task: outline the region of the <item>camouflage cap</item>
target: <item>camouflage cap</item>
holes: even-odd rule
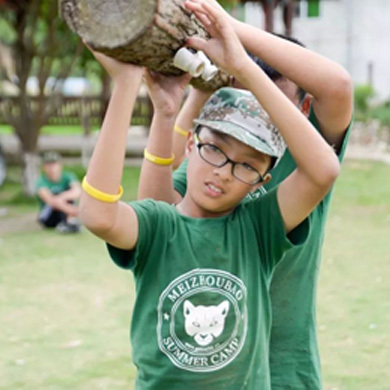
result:
[[[214,130],[232,136],[241,142],[263,153],[272,157],[278,158],[282,155],[285,148],[285,144],[278,130],[272,123],[267,113],[259,103],[255,97],[251,92],[244,90],[226,87],[220,89],[212,95],[206,103],[198,119],[193,121],[198,125],[206,126]]]

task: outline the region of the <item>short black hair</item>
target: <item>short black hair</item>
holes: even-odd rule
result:
[[[275,82],[284,78],[286,78],[282,74],[272,67],[265,62],[261,59],[249,52],[248,53],[250,57],[265,73],[271,80]],[[281,34],[273,33],[273,35],[291,42],[298,45],[302,47],[307,47],[302,43],[298,39]],[[306,95],[306,91],[298,86],[297,91],[297,95],[300,103],[303,101]]]

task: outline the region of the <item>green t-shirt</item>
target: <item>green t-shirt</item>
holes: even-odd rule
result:
[[[322,388],[321,377],[321,370],[316,327],[316,296],[318,276],[321,260],[321,255],[326,221],[328,214],[332,191],[330,192],[309,216],[311,228],[310,234],[304,246],[294,248],[286,254],[276,268],[272,279],[270,292],[271,296],[273,321],[271,333],[270,354],[271,381],[273,390],[318,390]],[[296,163],[287,149],[279,163],[272,172],[272,179],[266,186],[267,191],[274,188],[289,175],[296,167]],[[344,156],[350,132],[349,128],[338,153],[341,162]],[[318,131],[319,126],[313,111],[311,111],[309,119]]]
[[[35,189],[37,193],[40,188],[47,188],[53,194],[58,194],[68,190],[71,188],[71,184],[78,181],[76,176],[74,173],[70,172],[63,171],[60,180],[57,182],[53,182],[49,180],[45,174],[41,174],[37,180],[35,184]],[[41,207],[43,207],[44,203],[38,196],[38,199]]]
[[[276,268],[271,283],[272,323],[270,349],[270,360],[272,390],[318,390],[322,388],[320,362],[316,332],[316,291],[325,226],[331,195],[331,191],[309,216],[311,228],[311,232],[304,246],[291,249]],[[266,191],[273,188],[286,178],[297,167],[290,153],[287,149],[278,164],[272,171],[272,179],[265,187]],[[174,182],[175,188],[183,197],[186,191],[186,174],[187,160],[174,172]],[[340,161],[343,158],[349,136],[349,128],[338,153]],[[319,125],[312,109],[308,118],[319,132]],[[261,191],[257,191],[244,198],[244,202],[250,201],[262,195]]]
[[[307,219],[287,237],[277,202],[275,189],[257,200],[239,205],[231,214],[218,218],[192,218],[181,215],[173,205],[149,200],[131,203],[139,219],[139,235],[136,247],[133,251],[124,251],[108,245],[109,252],[116,265],[133,270],[136,284],[136,297],[131,326],[131,338],[134,362],[138,369],[136,388],[141,390],[208,390],[225,389],[270,390],[269,361],[269,338],[271,319],[269,285],[273,269],[285,251],[293,246],[302,244],[309,233],[309,223]]]

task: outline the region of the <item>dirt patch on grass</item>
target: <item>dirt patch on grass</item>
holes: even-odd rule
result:
[[[40,228],[36,220],[36,213],[28,213],[15,216],[7,216],[6,209],[2,209],[2,216],[0,213],[0,236],[3,236],[7,234],[21,232],[39,230]]]

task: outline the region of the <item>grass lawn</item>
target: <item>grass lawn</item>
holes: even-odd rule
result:
[[[343,168],[342,176],[337,184],[328,223],[319,288],[319,333],[326,390],[390,390],[390,279],[390,167],[382,164],[357,161],[347,161]]]
[[[4,234],[0,242],[0,314],[2,331],[0,335],[0,389],[52,390],[59,389],[85,390],[98,389],[119,390],[132,389],[135,372],[130,360],[129,325],[134,293],[133,281],[130,273],[120,270],[111,263],[101,242],[86,231],[76,236],[68,236],[34,229],[29,231]],[[325,390],[384,390],[390,388],[389,352],[390,334],[390,249],[390,167],[379,163],[347,161],[335,191],[327,232],[319,290],[319,336],[321,345]],[[7,223],[22,213],[35,211],[35,204],[26,204],[15,194],[17,187],[16,181],[9,180],[0,193],[0,202],[10,210],[7,217],[0,217],[0,223]],[[127,199],[134,198],[138,176],[138,169],[125,169],[124,186]],[[83,170],[76,168],[80,177]]]
[[[83,130],[82,126],[76,125],[68,125],[64,126],[54,125],[47,125],[42,128],[40,134],[47,135],[68,135],[83,134]],[[8,135],[13,134],[13,130],[11,126],[7,125],[0,125],[0,135],[3,134]],[[97,131],[99,127],[92,127],[92,131]]]

